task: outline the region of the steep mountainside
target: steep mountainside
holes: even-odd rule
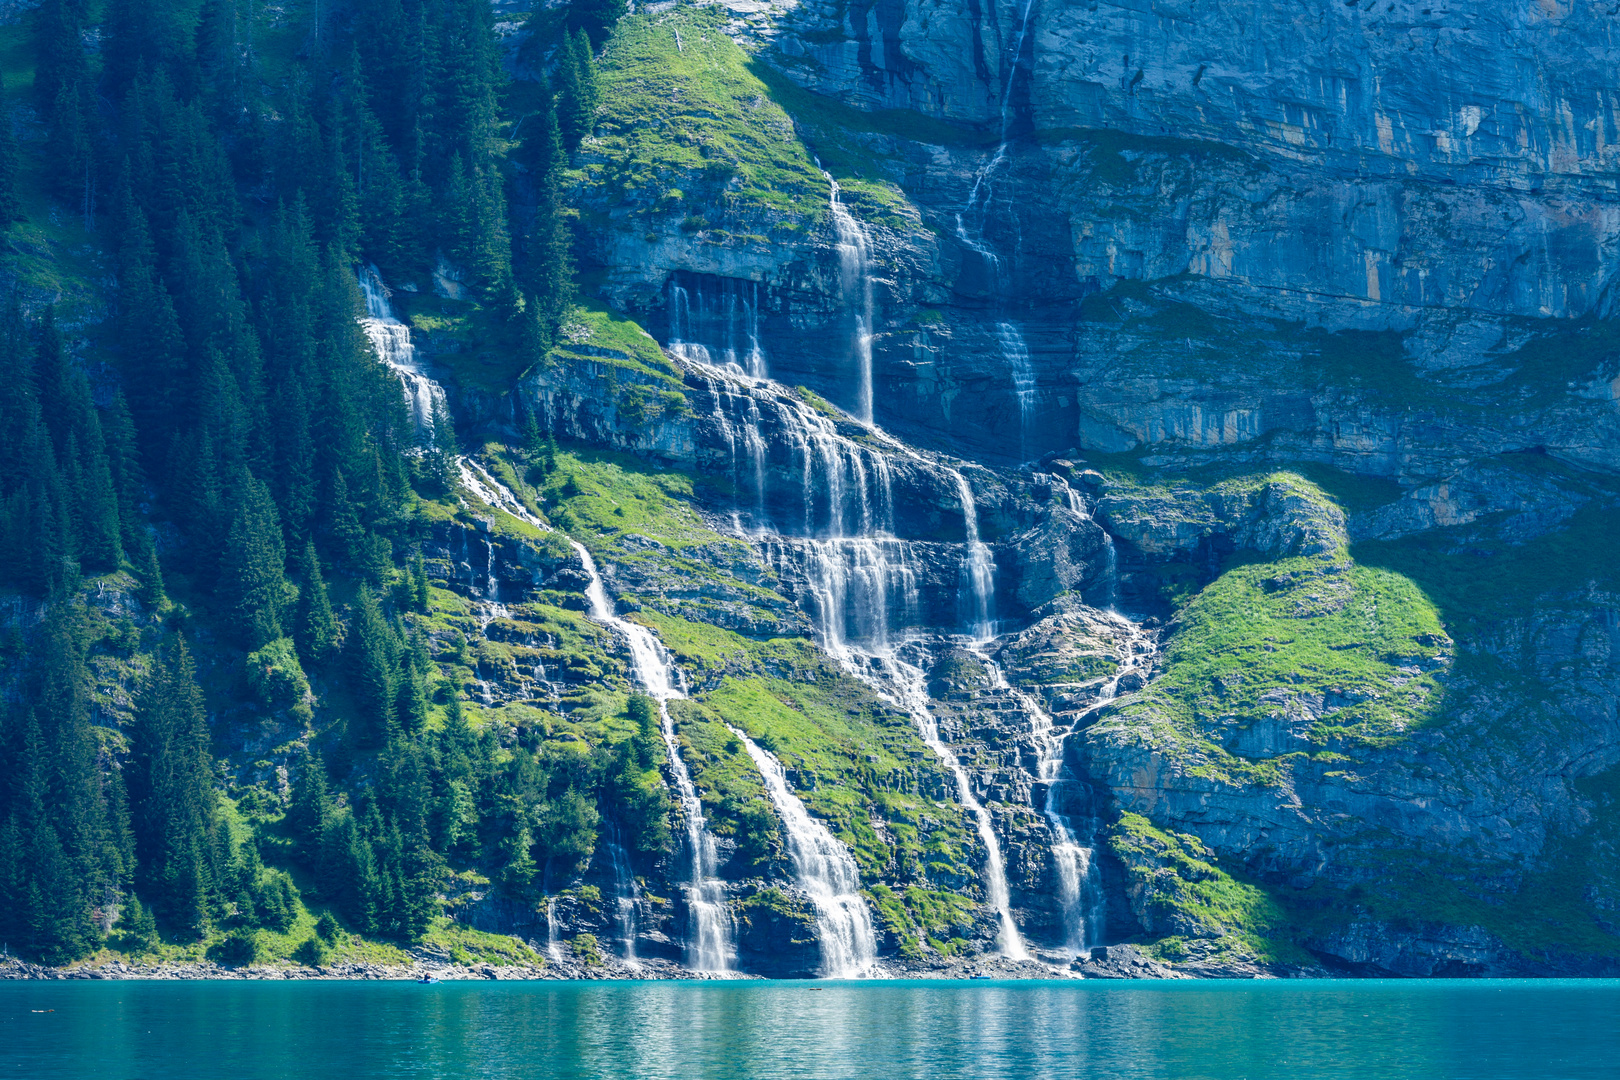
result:
[[[1620,969],[1620,866],[1613,806],[1620,766],[1620,579],[1609,556],[1620,513],[1620,338],[1612,330],[1619,134],[1607,5],[1521,2],[1479,11],[1406,3],[793,3],[483,6],[313,5],[243,17],[259,36],[220,51],[218,2],[185,23],[197,47],[172,54],[117,13],[102,17],[50,0],[5,39],[52,79],[79,63],[109,114],[14,103],[19,216],[3,266],[19,297],[8,325],[19,446],[0,479],[16,551],[70,523],[49,558],[8,561],[6,752],[19,779],[0,798],[0,894],[29,956],[479,962],[550,974],[852,975],[887,970],[1096,974],[1596,974]],[[82,174],[58,169],[73,120],[93,128]],[[155,762],[178,762],[180,811],[160,813]],[[65,53],[51,28],[71,16],[85,31]],[[48,891],[77,922],[65,929],[40,914]]]

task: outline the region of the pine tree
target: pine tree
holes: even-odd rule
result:
[[[600,91],[594,65],[590,40],[582,28],[565,37],[557,51],[556,61],[559,95],[557,110],[564,146],[570,150],[577,148],[581,140],[591,129],[596,111],[600,103]]]
[[[518,158],[529,174],[534,193],[534,214],[524,238],[518,283],[526,299],[526,309],[534,327],[529,348],[536,359],[553,345],[557,325],[574,298],[572,240],[561,187],[561,175],[567,165],[558,116],[549,100],[536,112],[527,117]]]
[[[300,594],[297,643],[304,660],[313,667],[323,664],[331,658],[337,648],[338,626],[321,572],[320,563],[313,542],[306,542],[301,561],[301,570],[304,581]]]
[[[411,567],[412,598],[414,609],[421,613],[428,613],[430,609],[430,590],[429,581],[422,553],[418,550],[415,555]]]
[[[358,733],[362,741],[380,738],[386,731],[395,712],[397,657],[391,631],[372,592],[363,584],[357,594],[345,647],[348,657],[348,671],[360,714],[361,728]]]
[[[287,822],[298,844],[298,848],[304,860],[312,866],[318,861],[320,844],[333,814],[333,807],[324,763],[315,751],[305,748],[287,813]]]
[[[130,794],[141,889],[157,912],[185,933],[201,934],[207,925],[210,896],[214,884],[219,822],[209,757],[206,715],[189,648],[180,640],[159,654],[138,700],[132,738]]]
[[[241,643],[251,652],[282,636],[282,615],[296,594],[284,577],[285,552],[279,517],[267,486],[249,474],[243,481],[242,490],[228,539],[222,567],[221,591]]]
[[[407,659],[407,663],[402,664],[397,680],[396,720],[400,729],[410,735],[420,734],[426,725],[428,713],[428,702],[426,684],[421,671]]]
[[[184,365],[184,340],[173,301],[156,268],[156,255],[145,214],[133,198],[126,164],[115,206],[120,239],[117,328],[124,384],[146,462],[156,464],[171,443],[176,424],[175,407],[182,393],[180,381]]]

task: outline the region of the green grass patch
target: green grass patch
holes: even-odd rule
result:
[[[655,14],[634,14],[619,20],[599,66],[604,101],[594,136],[585,143],[586,171],[622,205],[633,204],[646,215],[681,213],[684,206],[723,204],[731,216],[747,217],[765,211],[817,217],[825,212],[825,183],[795,134],[792,122],[740,47],[724,32],[728,13],[717,7],[682,6]]]
[[[1339,556],[1290,558],[1234,565],[1184,607],[1164,655],[1163,672],[1138,698],[1128,701],[1103,724],[1123,726],[1146,719],[1174,737],[1192,772],[1236,783],[1280,783],[1288,755],[1253,760],[1228,752],[1218,739],[1266,721],[1281,723],[1294,733],[1295,753],[1388,745],[1438,717],[1442,700],[1439,673],[1450,644],[1435,606],[1410,578],[1386,569],[1353,565]],[[1306,713],[1321,711],[1313,722]]]
[[[682,375],[654,339],[637,323],[594,301],[586,301],[572,307],[562,321],[558,342],[547,354],[546,363],[551,364],[566,360],[593,362],[619,368],[667,384],[678,391]]]
[[[1250,958],[1266,963],[1312,964],[1312,958],[1289,937],[1289,918],[1281,906],[1260,886],[1238,877],[1220,867],[1213,852],[1193,836],[1159,829],[1147,818],[1129,811],[1107,829],[1105,840],[1113,854],[1124,864],[1135,911],[1156,941],[1154,951],[1167,960],[1188,958],[1190,941],[1214,942],[1214,955]],[[1198,955],[1211,955],[1207,946]]]

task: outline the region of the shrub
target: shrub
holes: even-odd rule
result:
[[[260,956],[260,943],[257,931],[247,928],[239,928],[208,949],[207,955],[211,960],[228,967],[240,967],[251,966]]]
[[[327,943],[317,936],[312,935],[304,940],[293,953],[293,958],[300,964],[307,967],[323,967],[329,956],[330,948]]]
[[[152,913],[132,894],[119,919],[123,939],[122,944],[127,951],[138,954],[152,950],[158,941],[155,919]]]
[[[321,940],[329,944],[334,943],[338,938],[340,931],[340,926],[330,911],[322,913],[317,921],[315,929],[317,934]]]
[[[287,707],[294,716],[306,721],[312,717],[313,695],[291,639],[282,636],[247,656],[247,676],[254,693],[267,705],[274,707]]]

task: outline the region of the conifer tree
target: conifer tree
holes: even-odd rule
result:
[[[357,594],[345,647],[348,657],[348,671],[360,713],[362,741],[379,738],[384,734],[395,712],[397,657],[391,631],[372,592],[363,584]]]
[[[307,541],[300,562],[304,583],[300,591],[297,642],[300,652],[307,663],[313,666],[324,664],[336,651],[338,639],[338,627],[321,571],[319,559],[313,543]]]
[[[333,809],[325,767],[320,757],[313,750],[306,748],[301,761],[287,814],[287,822],[297,842],[303,858],[312,866],[318,861],[320,844],[333,814]]]
[[[215,874],[218,816],[211,774],[206,716],[189,649],[182,640],[160,652],[138,700],[132,738],[130,794],[141,889],[157,912],[185,933],[199,934],[205,929]]]
[[[412,560],[410,579],[412,588],[412,599],[414,610],[426,614],[430,608],[430,590],[429,581],[422,554],[419,549]]]
[[[557,111],[564,146],[571,151],[577,148],[581,140],[591,129],[595,113],[600,103],[600,91],[594,65],[590,41],[583,28],[564,38],[557,51],[556,61],[559,95]]]
[[[222,567],[222,594],[241,642],[251,652],[282,636],[282,615],[296,594],[284,577],[285,551],[279,517],[267,486],[249,474],[245,479],[228,539]]]
[[[572,238],[561,190],[561,174],[567,164],[558,117],[549,100],[541,108],[527,118],[518,157],[529,174],[534,193],[534,213],[522,244],[523,254],[518,279],[534,329],[530,349],[536,359],[553,345],[556,327],[574,298]]]
[[[120,236],[117,328],[125,389],[147,463],[157,463],[170,444],[176,421],[174,410],[182,392],[179,382],[184,362],[184,341],[172,299],[157,270],[156,255],[145,214],[134,200],[126,169],[117,198],[116,219]]]

